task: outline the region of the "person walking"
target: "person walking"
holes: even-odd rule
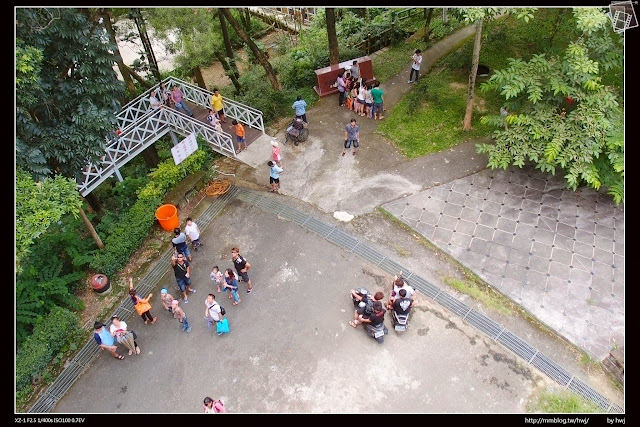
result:
[[[383,105],[384,100],[383,98],[384,92],[379,86],[379,82],[376,82],[373,89],[371,89],[371,94],[374,102],[373,115],[374,120],[379,119],[381,120],[384,119],[383,113],[384,103]]]
[[[189,333],[191,332],[191,328],[189,325],[186,313],[183,310],[179,305],[179,300],[172,300],[172,307],[174,318],[178,319],[179,323],[181,323],[183,331]]]
[[[221,291],[221,286],[223,282],[223,276],[222,272],[220,272],[219,268],[217,265],[212,268],[212,272],[210,274],[210,279],[216,283],[217,288],[217,292],[220,293]]]
[[[273,162],[274,162],[279,166],[281,166],[281,150],[277,141],[273,140],[271,141],[272,149],[272,154]]]
[[[243,124],[234,119],[231,124],[235,127],[236,133],[236,140],[238,144],[238,148],[237,152],[241,152],[247,149],[245,134],[245,129]]]
[[[161,290],[161,301],[165,310],[170,311],[168,312],[172,313],[172,306],[171,304],[174,299],[172,295],[168,293],[168,289],[164,288],[162,289]]]
[[[345,126],[345,134],[344,149],[341,156],[344,156],[349,148],[353,145],[352,155],[356,156],[356,150],[359,146],[359,126],[358,126],[355,118],[350,120],[350,123]]]
[[[230,293],[229,297],[234,299],[233,305],[238,305],[241,301],[239,297],[237,292],[239,288],[236,278],[235,274],[231,268],[225,270],[225,281],[224,286],[226,290]]]
[[[187,244],[187,237],[185,233],[180,230],[177,226],[174,230],[174,237],[172,240],[172,244],[174,248],[174,254],[181,253],[185,255],[186,259],[190,262],[192,261],[192,257]]]
[[[296,118],[301,118],[305,123],[309,123],[307,122],[306,111],[307,103],[303,100],[301,95],[298,95],[295,102],[292,105],[292,109],[296,110],[295,111]]]
[[[210,397],[205,397],[203,403],[203,413],[227,413],[224,403],[221,399],[219,400],[215,400]]]
[[[207,322],[207,328],[211,331],[213,322],[217,325],[223,318],[222,308],[216,300],[215,302],[215,295],[210,293],[207,297],[205,301],[206,308],[205,313],[205,319]],[[217,334],[220,335],[220,333]]]
[[[172,87],[171,96],[172,101],[177,110],[181,111],[188,115],[189,117],[193,117],[193,113],[191,111],[187,106],[182,92],[177,85]]]
[[[270,168],[270,178],[271,192],[278,192],[280,188],[279,174],[283,172],[283,168],[279,167],[277,164],[272,161],[268,161],[268,165]]]
[[[346,86],[346,82],[344,77],[344,73],[341,73],[337,78],[335,85],[335,87],[337,87],[339,95],[338,102],[339,107],[341,107],[345,105]]]
[[[147,297],[143,298],[139,296],[133,286],[133,280],[131,276],[129,279],[129,294],[134,305],[134,307],[138,315],[143,319],[145,324],[151,323],[152,324],[156,323],[158,317],[153,317],[150,312],[152,307],[149,301],[153,294],[149,293]]]
[[[102,350],[107,350],[111,355],[117,359],[121,360],[125,360],[125,357],[117,353],[117,347],[115,344],[115,338],[105,329],[105,325],[97,320],[94,324],[94,339],[98,345]]]
[[[411,56],[412,62],[411,69],[409,79],[406,83],[412,83],[412,80],[413,75],[415,74],[415,79],[413,83],[417,83],[418,79],[419,79],[419,75],[422,59],[421,50],[417,49],[413,55]]]
[[[128,324],[124,321],[119,319],[118,315],[113,315],[111,320],[110,331],[111,335],[115,338],[117,342],[123,345],[128,348],[128,354],[132,355],[134,350],[138,354],[142,353],[141,352],[140,348],[136,341],[137,340],[137,336],[133,330],[129,331],[127,330]],[[130,344],[133,347],[129,347]]]
[[[211,102],[213,109],[219,118],[222,123],[226,123],[225,115],[224,110],[224,105],[222,96],[219,91],[217,87],[213,89],[214,94],[212,95]]]
[[[200,241],[200,237],[201,233],[199,228],[197,224],[193,221],[191,217],[188,217],[186,221],[185,232],[187,239],[191,241],[194,251],[198,251],[198,248],[202,246],[202,244]]]
[[[236,271],[241,280],[248,284],[247,294],[251,293],[253,288],[252,283],[248,275],[251,265],[246,259],[239,254],[239,250],[237,247],[233,247],[231,252],[232,258]]]
[[[183,299],[184,303],[188,303],[188,292],[196,293],[196,289],[191,287],[190,272],[190,267],[189,262],[185,259],[184,254],[178,253],[177,255],[173,253],[171,260],[171,264],[174,271],[175,278],[180,290],[183,294]]]
[[[223,132],[223,130],[217,113],[215,113],[211,107],[208,110],[208,114],[206,118],[208,123],[217,131],[219,132]]]

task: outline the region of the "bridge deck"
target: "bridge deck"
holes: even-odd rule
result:
[[[194,115],[193,117],[205,123],[209,123],[206,118],[208,114],[208,109],[204,108],[189,101],[186,101],[188,108],[192,111]],[[248,148],[251,143],[256,141],[263,134],[261,130],[253,128],[245,124],[245,138]],[[226,117],[226,123],[221,123],[223,130],[233,136],[234,146],[237,152],[238,148],[238,145],[236,141],[236,134],[234,126],[232,124],[232,119]]]

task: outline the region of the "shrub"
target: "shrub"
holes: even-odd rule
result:
[[[165,194],[182,180],[185,175],[203,169],[209,156],[206,150],[199,149],[177,166],[172,159],[168,159],[162,163],[153,171],[149,174],[151,181],[138,191],[138,200],[129,211],[123,214],[115,229],[104,241],[106,247],[98,252],[91,263],[92,268],[108,276],[113,276],[126,264],[133,253],[137,250],[147,237],[151,228],[155,222],[155,212]]]
[[[60,361],[69,350],[76,350],[73,342],[81,332],[79,321],[76,314],[64,308],[56,307],[34,329],[33,334],[27,338],[19,348],[16,355],[16,396],[18,401],[26,400],[31,391],[31,385],[39,380],[46,372],[48,367],[57,357]]]

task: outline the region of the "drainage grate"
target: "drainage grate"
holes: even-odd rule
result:
[[[334,228],[312,217],[308,217],[308,218],[303,225],[321,237],[325,238],[332,230]]]
[[[375,265],[379,264],[383,261],[385,257],[380,254],[366,245],[359,242],[352,250],[352,252],[358,255],[366,261],[368,261]]]
[[[574,392],[582,397],[595,403],[599,406],[604,410],[609,410],[610,404],[607,399],[600,394],[596,392],[587,385],[580,380],[574,378],[569,385],[568,388]]]
[[[463,303],[459,301],[445,292],[441,292],[436,296],[435,300],[443,306],[448,309],[455,314],[463,318],[469,313],[471,309]]]
[[[336,228],[334,228],[329,234],[326,238],[330,241],[346,249],[351,252],[355,246],[359,243],[358,240],[351,236]]]
[[[395,275],[399,274],[402,270],[403,274],[407,273],[410,274],[407,268],[387,258],[386,258],[381,262],[380,262],[378,266],[385,271],[390,274]]]
[[[428,282],[423,278],[416,275],[412,275],[411,279],[410,284],[413,288],[418,290],[433,299],[441,292],[439,288]]]
[[[494,339],[500,343],[513,352],[521,357],[529,363],[532,361],[533,357],[537,355],[538,351],[515,335],[508,331],[504,331],[498,336]]]
[[[542,353],[538,353],[533,359],[531,363],[559,384],[563,386],[567,385],[573,376],[549,359]]]
[[[494,321],[488,318],[482,314],[472,309],[468,313],[464,319],[477,328],[482,331],[490,337],[495,339],[504,329],[504,328]]]
[[[288,206],[284,206],[284,208],[280,211],[279,216],[284,219],[292,221],[300,225],[304,224],[310,216]]]

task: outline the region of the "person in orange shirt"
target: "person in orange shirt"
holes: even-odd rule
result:
[[[244,126],[236,120],[234,119],[232,123],[236,130],[236,138],[238,145],[238,150],[236,151],[240,152],[246,150],[246,146],[245,131]]]

